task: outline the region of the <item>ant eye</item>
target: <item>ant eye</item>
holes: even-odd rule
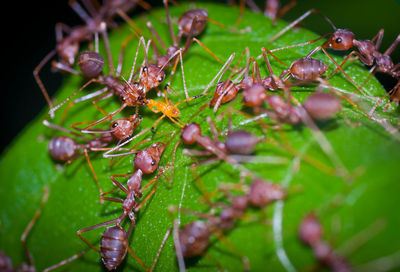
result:
[[[340,38],[338,38],[334,41],[337,43],[341,43],[342,41],[342,39]]]
[[[156,162],[154,159],[151,163],[152,167],[153,166],[157,163]]]
[[[118,125],[117,121],[116,123],[115,121],[112,125],[112,128],[116,128]]]
[[[142,70],[142,72],[146,72],[147,71],[147,67],[145,65]]]
[[[121,96],[121,101],[123,102],[127,101],[126,100],[125,96]]]
[[[161,83],[162,82],[164,78],[163,77],[159,77],[158,82]]]

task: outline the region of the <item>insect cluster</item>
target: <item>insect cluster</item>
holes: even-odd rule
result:
[[[56,27],[57,45],[34,70],[34,76],[49,106],[48,118],[42,122],[55,136],[49,139],[48,150],[54,162],[68,168],[83,156],[97,188],[99,204],[117,203],[119,211],[112,219],[76,229],[78,239],[90,247],[45,270],[49,271],[84,257],[90,248],[99,254],[104,265],[109,270],[117,269],[127,257],[133,257],[140,270],[150,271],[157,270],[157,263],[166,245],[173,245],[176,266],[182,271],[200,259],[205,259],[218,270],[224,270],[224,264],[207,251],[217,241],[225,246],[232,256],[242,264],[241,270],[252,270],[252,260],[226,236],[247,221],[263,220],[257,216],[274,204],[289,201],[302,193],[259,172],[255,162],[276,165],[292,163],[291,172],[300,161],[312,168],[350,184],[356,178],[342,162],[319,127],[341,115],[350,123],[342,111],[343,105],[372,120],[394,134],[393,124],[376,116],[375,111],[386,97],[374,98],[364,88],[374,73],[385,73],[399,80],[400,66],[392,62],[390,56],[400,41],[400,35],[384,53],[378,52],[383,36],[383,30],[370,40],[358,40],[350,30],[337,29],[329,19],[318,11],[310,10],[283,29],[276,26],[276,31],[270,35],[269,41],[277,41],[311,13],[319,15],[331,25],[334,32],[301,44],[289,44],[278,47],[259,46],[257,53],[244,46],[239,52],[214,52],[213,45],[207,43],[206,28],[212,27],[216,31],[245,35],[249,30],[241,27],[246,3],[256,12],[260,9],[251,1],[241,1],[239,13],[230,25],[208,14],[208,10],[203,8],[189,8],[177,18],[171,17],[168,0],[163,1],[165,20],[162,24],[168,29],[170,46],[151,20],[145,22],[146,28],[139,27],[128,15],[135,8],[152,9],[145,1],[118,0],[99,3],[92,1],[70,1],[70,5],[85,22],[82,26],[70,27],[60,24]],[[198,190],[196,201],[207,207],[200,212],[186,208],[182,200],[170,202],[164,212],[170,219],[150,263],[141,259],[131,240],[137,226],[144,217],[156,194],[168,193],[167,189],[159,192],[160,182],[167,186],[182,186],[181,174],[182,160],[194,178],[193,184]],[[309,213],[299,225],[299,239],[314,252],[316,265],[338,271],[350,271],[353,265],[322,239],[322,227],[314,213]],[[70,74],[85,83],[57,103],[50,98],[40,77],[40,71],[55,55],[59,59],[51,64],[55,70]],[[210,79],[209,83],[201,88],[193,83],[191,74],[201,72],[185,70],[185,63],[193,56],[189,53],[195,48],[219,69],[203,76]],[[26,240],[33,225],[38,219],[49,193],[46,187],[41,206],[22,235],[22,243],[29,263],[13,268],[10,258],[1,251],[0,268],[9,271],[33,271],[35,267]],[[309,131],[326,160],[306,154],[288,140],[287,131],[296,127]],[[361,85],[347,73],[345,65],[352,57],[356,57],[372,70]],[[118,28],[121,20],[129,26],[130,34],[121,42],[119,56],[113,56],[115,43],[111,43],[108,36],[110,29]],[[212,188],[200,170],[209,165],[229,168],[230,172]],[[278,1],[268,1],[264,13],[273,23],[295,5],[295,0],[280,9]],[[321,40],[322,44],[288,64],[279,57],[280,52],[316,44]],[[76,114],[80,107],[96,107],[94,120],[69,121],[70,116]],[[107,173],[114,171],[129,158],[132,162],[129,172],[107,175],[100,166],[106,161]],[[330,78],[340,76],[353,91],[343,91],[330,83]],[[389,101],[398,103],[400,99],[399,83],[388,93]],[[331,52],[354,49],[339,63],[331,56]],[[294,93],[312,85],[317,89],[301,99]],[[276,156],[264,156],[264,148],[279,150]],[[88,234],[97,229],[102,231],[97,241]],[[105,190],[103,180],[111,181],[115,188]],[[327,57],[327,62],[320,59],[318,53],[321,49]],[[88,49],[80,51],[81,43],[88,43]],[[127,51],[135,53],[132,59],[126,57]],[[127,62],[132,65],[129,70],[124,68]],[[180,221],[185,215],[192,219]],[[252,124],[248,130],[244,124]],[[286,267],[292,266],[286,261]]]

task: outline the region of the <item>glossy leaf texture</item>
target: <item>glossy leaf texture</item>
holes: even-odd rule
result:
[[[250,209],[231,231],[225,233],[231,247],[214,236],[205,256],[187,260],[186,265],[190,271],[218,271],[216,260],[228,271],[241,271],[243,266],[238,252],[249,258],[251,271],[287,271],[303,270],[314,266],[316,262],[310,250],[301,244],[297,236],[297,228],[304,215],[313,210],[319,215],[325,229],[324,239],[329,241],[356,267],[385,256],[393,254],[400,250],[399,218],[397,208],[397,197],[400,191],[400,173],[396,170],[400,160],[399,134],[393,130],[399,120],[397,106],[392,104],[386,112],[380,105],[375,114],[375,121],[367,117],[368,110],[376,103],[372,98],[384,96],[385,91],[374,77],[363,87],[370,97],[357,94],[351,98],[358,104],[357,108],[343,100],[343,111],[330,120],[317,123],[319,130],[312,130],[304,125],[283,125],[280,130],[267,128],[266,141],[256,147],[254,161],[243,165],[258,176],[286,187],[289,193],[288,198],[264,209]],[[49,116],[44,112],[25,129],[2,156],[0,167],[1,178],[0,249],[8,254],[16,265],[26,260],[20,241],[21,234],[39,206],[44,186],[50,187],[50,196],[39,219],[30,233],[27,242],[39,271],[84,249],[88,249],[87,255],[58,270],[89,271],[101,271],[105,269],[98,254],[86,246],[76,235],[76,231],[117,217],[122,213],[121,204],[114,203],[99,204],[97,189],[87,163],[83,157],[66,166],[57,165],[49,156],[47,146],[52,136],[63,134],[44,127],[41,121]],[[169,183],[163,177],[159,180],[155,194],[137,214],[137,223],[130,237],[130,247],[146,265],[150,267],[165,233],[174,224],[168,210],[169,205],[209,213],[211,208],[204,202],[204,195],[191,170],[192,159],[182,154],[182,149],[191,147],[181,144],[177,147],[173,183]],[[246,46],[252,56],[260,56],[262,46],[271,49],[312,40],[319,36],[304,29],[289,32],[272,44],[267,40],[287,24],[280,21],[274,27],[269,19],[247,11],[236,29],[231,29],[239,13],[237,8],[213,4],[195,3],[197,8],[207,8],[210,18],[228,26],[224,28],[209,23],[204,32],[198,38],[223,61],[236,51],[235,64]],[[194,44],[183,58],[186,81],[190,97],[200,94],[223,65],[198,45]],[[198,167],[197,171],[208,192],[214,192],[222,184],[239,182],[240,171],[237,167],[221,162]],[[110,160],[92,152],[90,156],[101,185],[106,192],[114,188],[108,176],[132,171],[133,156],[127,156],[110,168]],[[228,118],[217,119],[231,108],[243,109],[240,93],[234,102],[223,106],[215,113],[207,107],[191,120],[200,124],[205,135],[212,136],[205,117],[210,116],[222,132],[228,128]],[[133,20],[143,31],[147,40],[150,36],[145,23],[150,20],[165,43],[171,44],[164,9],[156,9]],[[82,121],[98,120],[104,116],[87,100],[72,107],[65,120],[65,126]],[[317,45],[316,44],[280,51],[275,53],[287,66],[282,65],[270,57],[275,74],[279,75],[293,61],[304,56]],[[172,235],[170,235],[156,265],[156,271],[178,271]],[[176,135],[167,148],[159,165],[165,166],[172,161],[173,148],[179,137],[180,128],[165,117],[157,127],[157,132],[176,131]],[[215,88],[215,83],[207,96],[180,105],[182,122],[186,122],[210,99]],[[118,59],[121,44],[131,33],[129,26],[125,26],[110,33],[111,47],[115,65]],[[358,61],[351,61],[344,66],[344,71],[360,86],[367,77],[369,71]],[[233,128],[248,130],[263,138],[259,123],[238,114],[232,114]],[[56,101],[62,101],[86,82],[82,78],[68,75]],[[184,99],[181,71],[179,67],[170,84],[176,92],[169,92],[169,99],[174,103]],[[345,94],[355,93],[356,89],[340,72],[328,80],[336,89]],[[123,70],[123,77],[128,78],[137,47],[137,39],[132,39],[126,47]],[[136,133],[150,126],[161,116],[143,107],[139,109],[143,120]],[[301,102],[317,89],[317,83],[292,88],[292,95]],[[120,266],[120,270],[145,270],[129,255]],[[119,108],[120,102],[116,97],[99,102],[100,106],[109,112]],[[82,234],[97,247],[104,227]],[[176,33],[178,17],[188,9],[188,4],[170,8]],[[182,225],[200,218],[181,212],[172,214]],[[168,141],[168,134],[153,134],[149,132],[142,139],[151,137],[153,141]],[[335,66],[325,55],[319,53],[315,56],[329,65],[328,74]],[[262,76],[268,75],[264,60],[258,59]],[[117,117],[122,117],[134,113],[134,109],[126,109]],[[82,96],[101,87],[95,85],[84,90]],[[213,201],[224,200],[222,194],[213,194]],[[152,91],[148,97],[158,100],[164,100]],[[64,107],[58,113],[54,123],[59,123]],[[110,124],[106,122],[97,128],[107,129]],[[332,56],[339,62],[342,58],[331,51]],[[143,59],[143,51],[139,52],[138,65]],[[146,175],[144,184],[155,175]],[[262,122],[271,123],[267,117],[263,117]],[[125,197],[122,192],[115,197]],[[243,57],[239,66],[244,65]],[[242,110],[251,114],[250,109]]]

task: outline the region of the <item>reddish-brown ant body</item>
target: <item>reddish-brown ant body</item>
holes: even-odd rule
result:
[[[276,39],[303,20],[312,13],[319,15],[329,23],[334,30],[334,33],[321,36],[321,37],[312,41],[302,44],[285,47],[288,48],[296,46],[300,46],[313,43],[324,37],[329,36],[328,40],[310,52],[307,57],[311,56],[317,51],[321,50],[332,60],[333,60],[329,55],[325,49],[328,48],[338,51],[344,51],[356,47],[358,51],[353,50],[345,58],[340,65],[336,64],[337,68],[332,72],[330,76],[339,69],[343,72],[342,67],[345,62],[353,55],[356,55],[365,65],[370,66],[375,65],[371,70],[372,73],[381,72],[396,78],[400,77],[400,64],[394,64],[390,57],[390,56],[400,42],[400,34],[383,54],[378,51],[384,35],[384,30],[382,29],[370,40],[357,40],[354,33],[346,29],[337,29],[329,19],[316,10],[309,10],[293,22],[270,39],[271,42]]]
[[[92,40],[94,34],[106,31],[105,27],[108,22],[104,20],[111,20],[114,15],[113,12],[121,11],[122,12],[127,11],[133,7],[126,5],[119,5],[118,8],[111,11],[107,5],[103,6],[98,12],[94,12],[90,2],[86,1],[83,1],[84,5],[91,13],[92,17],[83,9],[77,1],[70,1],[70,5],[79,16],[85,21],[85,25],[73,27],[69,27],[62,23],[58,23],[56,26],[56,40],[57,38],[56,48],[46,55],[34,70],[33,72],[35,79],[41,90],[50,108],[53,108],[51,100],[39,76],[39,72],[48,61],[56,54],[59,56],[59,62],[54,62],[52,66],[58,70],[67,71],[73,73],[77,73],[71,68],[75,61],[75,57],[79,50],[79,43]],[[67,35],[66,36],[62,35],[64,31]]]
[[[263,208],[275,201],[286,199],[286,191],[279,185],[265,181],[261,179],[254,179],[248,191],[245,195],[240,195],[232,196],[225,192],[231,200],[231,205],[222,204],[224,207],[218,215],[212,215],[182,210],[185,212],[191,213],[207,220],[206,222],[198,220],[185,225],[178,230],[178,239],[174,241],[177,249],[178,247],[181,251],[177,253],[178,257],[189,258],[195,256],[204,255],[210,243],[210,237],[214,234],[221,236],[222,232],[234,228],[235,220],[243,217],[245,210],[250,206]],[[248,269],[248,262],[247,257],[242,256],[242,258],[245,268]],[[209,203],[215,206],[219,205],[215,203]],[[176,210],[171,206],[170,211]]]
[[[125,200],[106,197],[104,196],[112,191],[102,194],[101,198],[104,200],[123,204],[123,211],[122,215],[115,219],[104,222],[78,231],[77,234],[83,241],[96,251],[101,254],[103,262],[109,270],[115,269],[122,261],[125,257],[128,250],[137,261],[148,271],[150,271],[143,263],[128,247],[129,242],[128,237],[135,224],[135,212],[138,212],[142,206],[154,193],[156,188],[155,186],[146,198],[141,202],[137,202],[137,199],[142,197],[142,191],[152,184],[158,181],[160,174],[142,188],[142,177],[143,173],[149,174],[154,172],[158,167],[158,163],[165,147],[163,143],[156,143],[136,154],[134,161],[134,165],[136,169],[133,174],[129,173],[121,175],[114,175],[110,177],[114,185],[127,194]],[[100,251],[90,244],[86,239],[81,236],[82,233],[104,226],[114,224],[116,225],[106,228],[101,238]],[[127,233],[121,226],[122,221],[128,216],[131,221],[130,227]],[[115,179],[118,177],[125,177],[131,175],[127,182],[127,188]],[[166,235],[161,246],[162,247],[167,237]],[[158,256],[157,254],[154,264],[157,260]],[[163,174],[163,168],[161,174]]]
[[[323,230],[321,225],[314,213],[310,213],[305,216],[300,225],[299,230],[299,237],[302,242],[306,245],[312,248],[314,254],[320,264],[331,269],[336,272],[343,272],[352,271],[352,270],[349,264],[343,257],[339,256],[329,244],[323,241]]]
[[[86,144],[78,144],[73,138],[66,136],[57,136],[51,139],[49,143],[49,151],[52,158],[57,161],[69,163],[84,155],[87,161],[96,182],[100,195],[103,193],[89,157],[88,152],[106,150],[111,148],[106,148],[110,143],[116,139],[120,142],[127,139],[133,132],[136,127],[141,123],[141,119],[134,116],[129,117],[116,120],[112,123],[110,131],[94,131],[102,134],[101,136],[90,139],[59,126],[52,124],[45,120],[44,119],[43,124],[51,128],[74,135],[86,141]],[[81,150],[84,152],[77,152]]]
[[[98,83],[105,86],[105,88],[75,100],[72,104],[80,102],[98,96],[93,102],[96,107],[109,118],[116,114],[126,107],[136,106],[142,103],[140,99],[145,95],[144,85],[142,83],[130,82],[124,82],[120,80],[121,74],[123,57],[125,48],[128,41],[134,36],[130,36],[123,42],[117,68],[114,76],[114,66],[112,62],[111,54],[107,34],[104,30],[102,33],[106,47],[107,58],[109,61],[109,75],[105,75],[102,71],[104,60],[102,56],[98,53],[93,51],[86,51],[80,54],[78,61],[79,66],[83,74],[87,77],[91,79],[80,88],[58,105],[50,109],[49,114],[53,116],[55,111],[88,86],[93,83]],[[96,103],[100,100],[110,97],[113,93],[121,99],[122,105],[120,109],[111,114],[105,113]],[[140,37],[138,47],[142,42],[144,45],[144,39]],[[86,128],[86,129],[96,124],[95,123]],[[134,60],[136,61],[137,54]]]
[[[216,158],[210,160],[224,160],[235,163],[238,158],[240,161],[240,155],[247,155],[253,153],[256,145],[260,140],[251,133],[244,131],[236,131],[228,134],[226,142],[221,142],[217,139],[217,135],[214,135],[214,139],[209,138],[208,136],[202,135],[200,126],[196,123],[186,124],[182,131],[181,138],[185,144],[191,145],[197,142],[205,151],[200,151],[184,149],[183,154],[192,155],[206,156],[215,155]],[[211,119],[207,118],[210,126],[213,126]],[[232,157],[233,154],[239,154],[236,156]]]
[[[169,47],[166,46],[150,22],[147,22],[147,25],[153,35],[166,52],[166,55],[158,55],[156,47],[154,47],[155,59],[155,64],[148,64],[147,61],[142,69],[139,79],[146,87],[146,92],[153,88],[158,87],[165,77],[165,72],[163,71],[174,63],[175,63],[171,75],[170,82],[176,68],[177,63],[180,59],[182,72],[184,90],[187,100],[189,97],[186,86],[183,67],[182,56],[186,53],[193,41],[197,42],[199,44],[209,52],[215,59],[219,60],[207,47],[194,37],[200,34],[204,30],[207,21],[222,26],[222,25],[208,18],[207,10],[203,9],[193,9],[189,10],[180,16],[178,23],[179,33],[175,36],[172,26],[168,5],[168,0],[163,1],[166,12],[170,36],[173,44]],[[186,36],[186,41],[183,47],[179,47],[180,40],[184,36]]]
[[[5,252],[0,251],[0,271],[9,272],[35,272],[36,270],[34,263],[33,257],[28,248],[26,242],[26,240],[31,230],[41,214],[43,206],[44,206],[48,199],[49,191],[48,187],[45,187],[43,196],[41,201],[40,206],[26,227],[22,235],[20,240],[22,244],[24,251],[28,261],[28,263],[22,263],[15,267],[13,267],[11,258],[4,253]],[[71,262],[75,260],[85,254],[85,251],[81,251],[80,253],[76,254],[71,257],[43,270],[45,272],[51,271]]]

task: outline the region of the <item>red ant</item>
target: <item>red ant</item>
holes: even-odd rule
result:
[[[7,256],[4,252],[0,251],[0,271],[30,272],[36,271],[36,267],[35,267],[32,255],[27,247],[26,240],[31,230],[41,214],[43,207],[47,201],[49,196],[49,191],[48,187],[44,187],[44,193],[39,207],[35,214],[26,227],[20,239],[26,256],[29,263],[22,263],[15,267],[12,266],[12,262],[9,256]],[[51,271],[71,262],[75,260],[85,254],[85,251],[81,251],[80,253],[76,254],[71,257],[43,270],[44,272]]]
[[[327,65],[317,59],[309,58],[302,58],[293,62],[289,68],[283,71],[279,78],[274,75],[269,61],[266,52],[270,54],[279,61],[282,62],[266,48],[262,48],[264,58],[268,68],[270,75],[264,78],[261,78],[258,66],[254,59],[255,58],[249,58],[245,70],[245,76],[239,83],[235,84],[230,80],[217,83],[216,91],[210,103],[210,106],[214,106],[214,111],[216,111],[221,103],[225,103],[231,101],[236,95],[239,89],[243,88],[243,100],[248,107],[257,107],[261,105],[266,100],[272,108],[274,103],[273,99],[278,99],[277,96],[271,96],[266,93],[266,89],[273,90],[280,88],[287,90],[284,86],[288,84],[286,82],[291,75],[302,83],[316,80],[323,84],[330,86],[328,82],[321,77],[327,69]],[[230,64],[234,55],[231,56],[217,75],[210,83],[204,91],[203,93],[207,91],[212,82],[219,76],[219,80],[227,69],[226,66]],[[251,78],[248,74],[249,68],[249,64],[253,61],[253,74]],[[346,97],[344,98],[353,105],[356,106],[353,102]],[[330,87],[331,90],[338,93],[333,87]],[[339,93],[340,97],[344,96]]]
[[[251,206],[263,208],[275,201],[286,199],[286,191],[279,185],[265,181],[261,179],[254,179],[245,195],[237,195],[233,196],[225,191],[223,191],[231,201],[231,205],[222,204],[222,209],[218,215],[212,215],[186,210],[183,211],[200,217],[207,220],[206,222],[198,220],[185,225],[177,230],[174,238],[175,245],[178,259],[189,258],[194,256],[205,255],[205,251],[208,247],[210,243],[210,235],[217,234],[220,238],[223,232],[232,229],[235,224],[235,220],[242,218],[246,209]],[[245,269],[249,271],[249,266],[247,257],[241,255]],[[177,211],[176,207],[170,207],[168,211],[172,212]],[[195,175],[197,182],[202,183],[197,174]],[[213,206],[217,206],[222,203],[208,203]],[[224,238],[222,242],[228,242]],[[232,249],[233,245],[229,245]],[[207,195],[209,193],[203,192]]]
[[[253,135],[252,133],[242,130],[235,131],[228,134],[225,142],[220,142],[215,131],[216,129],[214,124],[211,119],[212,118],[207,117],[207,121],[209,124],[213,133],[214,139],[209,138],[208,136],[202,135],[200,126],[195,123],[188,124],[183,127],[181,137],[182,141],[186,144],[193,145],[191,144],[197,143],[205,150],[203,151],[184,149],[183,153],[187,155],[204,156],[208,156],[215,155],[215,157],[202,162],[202,164],[221,160],[236,164],[242,160],[246,161],[248,159],[245,155],[253,153],[255,147],[261,140]]]
[[[174,67],[172,70],[171,74],[170,83],[178,62],[180,59],[183,81],[184,91],[187,99],[189,99],[185,81],[182,56],[186,53],[193,41],[196,42],[204,48],[218,61],[220,61],[218,57],[213,54],[207,47],[194,37],[200,34],[204,30],[207,20],[222,27],[226,27],[208,18],[207,10],[203,9],[193,9],[189,10],[180,16],[178,23],[179,32],[175,37],[173,30],[167,0],[163,0],[166,12],[170,36],[173,44],[169,47],[166,46],[150,22],[147,22],[147,25],[153,35],[166,52],[166,55],[158,55],[158,52],[155,46],[153,46],[156,62],[156,64],[148,64],[146,59],[145,65],[142,69],[139,79],[146,87],[146,92],[153,88],[157,87],[161,83],[165,76],[163,71],[171,65],[171,63],[175,62]],[[180,48],[179,45],[182,36],[187,36],[184,47]]]
[[[58,54],[60,61],[53,63],[53,67],[59,70],[67,71],[73,73],[77,73],[71,68],[75,61],[75,57],[79,50],[79,43],[85,41],[91,40],[93,34],[106,31],[104,28],[106,24],[102,22],[105,18],[101,16],[112,17],[112,14],[106,12],[107,7],[106,6],[97,13],[96,14],[90,2],[86,1],[83,2],[86,8],[92,13],[92,17],[75,1],[70,1],[69,4],[80,17],[87,23],[84,25],[71,28],[62,23],[58,23],[56,26],[56,40],[57,38],[56,48],[47,54],[34,70],[33,73],[34,77],[42,92],[50,108],[53,108],[51,100],[39,76],[39,72],[48,61],[54,56]],[[120,10],[124,8],[128,8],[127,6],[121,5],[119,8]],[[63,31],[68,34],[65,36],[63,35]]]
[[[352,270],[348,262],[342,257],[338,255],[330,245],[323,241],[322,237],[323,233],[322,227],[315,214],[314,213],[310,213],[305,216],[300,225],[299,230],[299,237],[302,242],[306,245],[312,248],[314,254],[320,264],[331,269],[336,272],[341,272],[352,271]]]
[[[112,191],[102,194],[101,199],[108,201],[122,203],[124,211],[122,215],[115,219],[104,222],[84,229],[78,230],[77,234],[83,241],[96,251],[101,254],[103,262],[109,270],[115,269],[122,261],[126,257],[127,250],[147,271],[151,271],[154,267],[160,253],[158,253],[154,262],[151,270],[146,267],[143,263],[133,252],[129,247],[128,237],[135,224],[135,212],[138,212],[143,205],[155,192],[158,179],[164,173],[165,169],[161,169],[160,173],[152,180],[142,188],[142,177],[143,173],[149,174],[154,172],[158,168],[158,164],[165,147],[163,143],[155,143],[150,147],[141,151],[136,155],[134,160],[135,172],[121,175],[114,175],[110,177],[114,185],[127,194],[125,200],[106,197],[104,196],[114,191]],[[102,236],[100,246],[100,251],[88,242],[81,234],[88,231],[104,226],[114,224],[116,225],[106,228]],[[154,183],[156,183],[152,190],[141,203],[137,202],[137,199],[142,197],[142,191]],[[120,225],[127,216],[131,219],[131,224],[127,233]],[[118,177],[125,177],[131,175],[127,182],[127,188],[115,179]],[[170,231],[168,230],[161,245],[160,250],[164,244]]]
[[[49,127],[78,137],[84,140],[87,144],[78,144],[73,138],[65,136],[57,136],[51,139],[49,143],[49,150],[51,157],[55,160],[69,164],[78,158],[84,155],[87,161],[97,185],[101,197],[102,194],[102,190],[88,155],[88,152],[104,150],[108,150],[111,148],[106,148],[115,138],[120,142],[128,138],[132,134],[134,130],[140,123],[142,120],[135,115],[130,117],[116,120],[111,124],[111,129],[108,131],[92,131],[90,132],[102,133],[102,135],[93,139],[88,139],[88,138],[69,130],[51,123],[46,120],[42,121],[44,125]],[[78,150],[84,151],[79,154]]]
[[[64,117],[67,111],[72,105],[92,98],[98,96],[92,103],[108,118],[112,117],[123,109],[128,106],[136,106],[140,104],[139,100],[144,96],[144,88],[143,84],[137,83],[124,83],[120,81],[124,52],[128,42],[135,36],[131,35],[126,38],[122,44],[116,71],[114,76],[114,68],[107,33],[104,26],[102,34],[106,48],[109,70],[109,75],[104,75],[102,71],[104,60],[102,56],[99,53],[91,51],[86,51],[80,54],[78,61],[79,66],[83,74],[87,77],[91,79],[80,88],[58,105],[50,109],[49,114],[54,116],[54,112],[62,106],[81,91],[91,84],[95,82],[105,86],[105,88],[75,100],[69,104],[63,115]],[[113,113],[108,114],[97,105],[98,101],[109,97],[113,94],[119,96],[123,104],[120,109]],[[145,43],[144,38],[139,38],[138,50],[141,43]],[[136,61],[138,52],[137,50],[134,63]],[[96,123],[91,125],[92,126],[98,123]]]
[[[374,65],[370,71],[371,75],[376,72],[380,72],[385,73],[393,77],[398,78],[400,75],[400,64],[394,65],[390,57],[391,54],[400,42],[400,35],[398,35],[396,39],[383,54],[378,51],[384,35],[384,30],[382,29],[370,40],[359,40],[355,39],[355,34],[349,30],[345,29],[337,29],[329,19],[316,10],[309,10],[269,40],[272,41],[276,39],[303,20],[312,13],[318,14],[330,24],[334,30],[334,33],[324,35],[317,39],[306,43],[293,46],[299,46],[312,43],[324,37],[329,36],[328,40],[310,52],[307,57],[308,57],[321,49],[332,61],[332,59],[326,51],[325,49],[328,48],[339,51],[344,51],[356,47],[358,51],[352,50],[330,75],[330,78],[339,68],[343,73],[342,66],[352,55],[356,55],[365,65],[370,66]],[[365,85],[366,81],[362,84]]]

